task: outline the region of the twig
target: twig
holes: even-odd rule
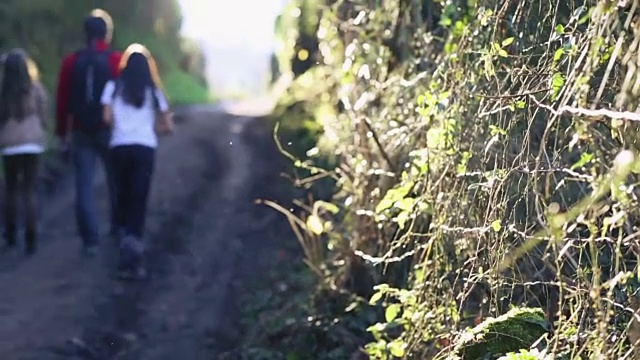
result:
[[[307,228],[305,223],[299,218],[280,205],[272,201],[258,199],[255,203],[267,205],[271,207],[283,214],[288,220],[305,254],[306,258],[304,261],[309,267],[314,272],[321,278],[323,277],[323,273],[320,269],[317,264],[313,263],[313,261],[318,262],[320,261],[311,253],[310,246],[304,241],[305,237],[300,231],[301,228],[310,236],[312,236],[311,231]]]
[[[306,178],[294,180],[294,186],[299,187],[300,187],[305,185],[327,177],[333,177],[332,173],[327,171],[327,172],[320,173]]]
[[[372,137],[382,156],[385,161],[393,173],[396,173],[396,168],[386,151],[381,143],[377,134],[373,128],[368,118],[364,118],[364,122],[367,127],[367,129],[371,132],[372,136]]]
[[[297,167],[303,168],[310,171],[316,171],[320,173],[327,172],[324,169],[309,165],[303,162],[298,159],[292,154],[284,149],[278,135],[280,124],[281,123],[277,122],[274,127],[273,138],[280,153],[281,153],[286,157],[296,164]]]
[[[494,95],[492,95],[474,94],[477,96],[488,99],[507,99],[520,97],[533,95],[550,91],[551,90],[553,90],[549,88],[545,89],[537,90],[534,91],[517,94]]]
[[[552,113],[553,115],[560,116],[566,113],[570,113],[588,117],[599,118],[607,117],[612,119],[632,121],[640,121],[640,114],[629,111],[623,111],[623,112],[606,109],[602,109],[592,110],[578,107],[574,107],[566,105],[561,107],[556,110],[550,106],[543,104],[533,97],[530,98],[540,107]]]

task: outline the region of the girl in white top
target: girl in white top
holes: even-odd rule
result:
[[[112,136],[110,144],[116,191],[116,224],[120,229],[123,236],[120,246],[120,274],[127,277],[138,277],[144,274],[142,262],[144,226],[147,202],[155,161],[155,149],[158,144],[157,133],[172,132],[173,124],[166,98],[162,91],[155,63],[149,51],[140,44],[132,44],[124,53],[119,77],[105,85],[101,100],[104,107],[104,121],[112,127]]]

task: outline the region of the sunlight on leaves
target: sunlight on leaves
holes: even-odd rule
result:
[[[308,216],[306,223],[307,227],[313,234],[317,235],[321,235],[324,231],[324,227],[322,222],[318,216],[312,214]]]

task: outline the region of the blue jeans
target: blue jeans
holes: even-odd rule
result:
[[[97,164],[101,160],[104,166],[108,190],[111,230],[114,230],[115,216],[115,192],[109,148],[110,132],[104,130],[94,134],[87,134],[80,132],[73,132],[71,153],[75,170],[76,212],[76,219],[79,234],[85,246],[97,245],[100,237],[98,216],[95,204],[94,181]]]

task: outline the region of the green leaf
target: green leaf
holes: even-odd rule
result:
[[[441,19],[439,24],[444,27],[447,27],[451,25],[452,23],[452,22],[451,18],[444,16]]]
[[[464,152],[463,152],[461,161],[457,166],[457,173],[460,174],[464,174],[467,170],[467,168],[469,160],[472,156],[470,152],[466,151]]]
[[[557,98],[565,83],[565,79],[561,73],[555,73],[552,78],[552,88],[553,90],[552,95],[552,99],[554,102]]]
[[[307,229],[316,235],[321,235],[324,231],[323,223],[322,222],[318,216],[312,214],[307,218],[306,223]]]
[[[494,74],[494,70],[491,58],[487,56],[483,59],[484,63],[484,72],[485,77],[489,80]]]
[[[319,200],[314,203],[314,208],[323,208],[333,214],[337,214],[339,212],[339,208],[337,205],[327,202]]]
[[[415,205],[417,201],[417,199],[408,197],[400,200],[393,204],[395,205],[393,206],[401,210],[407,211],[411,211]]]
[[[425,277],[425,271],[423,268],[419,268],[414,271],[415,278],[415,282],[419,284],[422,283]]]
[[[386,324],[382,323],[377,323],[375,324],[370,326],[366,329],[367,331],[375,334],[376,333],[380,333],[384,331],[386,327]]]
[[[350,305],[346,307],[344,311],[348,313],[358,308],[359,305],[358,302],[353,301]]]
[[[495,125],[489,125],[489,129],[491,130],[491,135],[507,135],[507,131]]]
[[[591,7],[593,8],[589,8],[586,14],[577,21],[578,25],[581,25],[587,22],[591,19],[591,16],[595,8],[596,7]]]
[[[498,232],[502,229],[501,222],[500,220],[496,220],[491,223],[491,225],[492,229],[496,232]]]
[[[504,47],[508,46],[513,43],[514,39],[514,37],[511,37],[504,39],[501,44],[503,48]]]
[[[559,34],[561,35],[564,34],[565,30],[564,26],[561,24],[560,24],[556,26],[555,31]]]
[[[379,214],[379,213],[392,207],[395,202],[394,200],[386,197],[382,199],[376,207],[374,211]]]
[[[558,61],[559,61],[564,53],[564,49],[563,48],[559,48],[554,54],[554,56],[553,60],[557,62]]]
[[[575,164],[571,166],[571,169],[574,170],[583,166],[587,164],[593,160],[595,156],[591,153],[586,152],[581,154],[581,158]]]
[[[411,215],[409,211],[406,210],[399,213],[396,218],[396,221],[400,229],[404,229],[406,224],[407,220],[409,220],[410,216]]]
[[[389,323],[396,319],[401,309],[399,304],[390,304],[385,310],[385,320]]]
[[[389,350],[392,356],[399,358],[403,358],[405,355],[405,350],[407,346],[407,344],[401,340],[397,339],[388,344],[388,346]]]
[[[374,211],[379,214],[379,213],[392,207],[396,202],[400,201],[406,197],[406,196],[413,187],[413,183],[407,182],[400,186],[400,187],[388,190],[383,198],[380,202],[376,207]]]
[[[498,50],[498,55],[502,57],[508,57],[508,53],[503,49],[499,49],[501,50]]]
[[[380,289],[380,290],[374,293],[370,299],[369,302],[370,305],[373,305],[379,301],[382,297],[385,291],[382,289]]]

